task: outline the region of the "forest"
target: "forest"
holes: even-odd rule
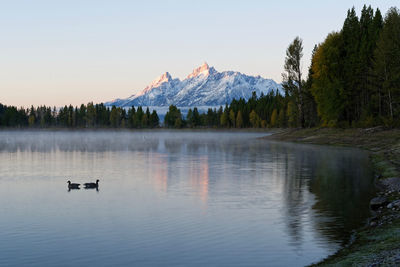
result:
[[[136,109],[132,107],[127,110],[119,107],[107,107],[103,104],[97,104],[89,103],[86,105],[82,104],[79,108],[71,105],[62,107],[58,111],[56,107],[52,107],[41,106],[34,109],[33,105],[30,109],[18,108],[11,106],[5,106],[0,103],[0,126],[5,127],[9,127],[22,128],[26,127],[39,128],[58,127],[63,128],[152,128],[159,127],[159,118],[156,111],[151,112],[148,108],[144,111],[141,106]]]
[[[156,111],[145,110],[141,107],[125,109],[118,107],[107,107],[103,104],[88,103],[79,107],[65,106],[59,109],[43,106],[26,109],[0,104],[0,127],[33,127],[37,128],[54,127],[81,128],[154,128],[162,126],[170,128],[199,127],[222,128],[315,127],[371,127],[375,126],[400,127],[400,11],[394,7],[389,9],[384,17],[379,9],[375,10],[364,5],[358,18],[355,8],[349,9],[341,31],[329,33],[322,43],[315,45],[307,75],[302,73],[301,62],[303,54],[303,46],[301,37],[296,37],[287,49],[284,64],[283,82],[284,96],[275,91],[258,97],[254,94],[249,100],[241,99],[233,100],[228,106],[210,109],[205,113],[201,113],[195,108],[189,110],[185,117],[176,106],[171,105],[165,116],[164,123],[160,123],[159,117]]]

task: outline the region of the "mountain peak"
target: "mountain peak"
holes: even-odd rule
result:
[[[166,72],[160,76],[153,81],[150,86],[155,87],[159,86],[160,85],[165,82],[168,82],[173,79],[172,78],[170,74],[168,73],[170,72]]]
[[[207,62],[204,62],[200,67],[200,68],[209,69],[209,66]]]
[[[210,68],[208,64],[205,61],[202,65],[195,69],[194,69],[192,73],[187,76],[187,79],[193,78],[198,76],[201,75],[207,76],[208,75],[211,73],[212,73],[216,70],[212,67]]]
[[[136,96],[140,96],[145,94],[150,91],[151,91],[151,89],[158,87],[162,84],[168,82],[170,82],[172,79],[171,74],[170,76],[169,72],[166,72],[157,78],[150,84],[141,92],[135,95]]]

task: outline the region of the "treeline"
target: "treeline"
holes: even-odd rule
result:
[[[258,98],[254,92],[252,96],[247,102],[245,99],[233,100],[230,105],[222,106],[217,109],[209,108],[206,113],[200,113],[197,108],[189,109],[186,117],[182,115],[181,111],[175,106],[171,105],[165,116],[164,122],[164,126],[170,128],[181,128],[185,127],[192,128],[198,127],[215,128],[255,128],[278,127],[286,127],[288,118],[284,111],[285,97],[278,92],[271,92],[266,95],[262,95]]]
[[[0,103],[0,126],[5,127],[29,127],[42,128],[55,127],[78,128],[152,128],[159,127],[159,118],[155,109],[151,114],[148,108],[144,111],[142,107],[125,109],[114,106],[110,108],[102,104],[97,104],[89,103],[80,107],[66,106],[59,109],[43,106],[35,108],[33,106],[29,109],[22,108],[18,109],[12,106],[5,106]]]
[[[39,128],[59,127],[68,128],[155,128],[160,127],[160,119],[155,109],[150,113],[149,107],[144,110],[139,106],[138,108],[132,107],[128,109],[113,106],[108,108],[103,104],[96,104],[91,103],[78,107],[74,107],[70,105],[59,109],[43,106],[26,109],[22,108],[18,109],[13,106],[5,106],[0,103],[0,127],[18,127],[22,128],[26,127]],[[269,94],[258,97],[254,94],[249,100],[241,99],[232,101],[230,105],[222,106],[217,109],[210,109],[205,113],[200,113],[197,108],[189,109],[185,117],[176,106],[171,105],[165,116],[163,126],[170,128],[193,128],[197,127],[210,128],[251,128],[284,127],[288,126],[288,117],[284,109],[286,98],[278,92],[270,92]]]

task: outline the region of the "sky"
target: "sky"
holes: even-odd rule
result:
[[[211,0],[193,1],[163,0],[129,1],[111,0],[107,1],[95,0],[42,1],[0,0],[0,103],[22,107],[44,105],[51,106],[78,105],[90,102],[98,103],[126,97],[138,92],[167,70],[175,78],[185,78],[193,69],[206,62],[218,71],[231,70],[281,81],[286,48],[297,35],[303,39],[304,52],[302,71],[307,74],[311,52],[315,44],[322,42],[329,32],[340,30],[349,8],[354,5],[359,15],[363,4],[379,7],[383,15],[390,7],[398,5],[398,1],[360,1],[338,0],[334,1],[308,0],[301,1]]]

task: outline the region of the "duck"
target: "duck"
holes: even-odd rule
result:
[[[98,188],[99,182],[98,178],[95,183],[84,183],[84,185],[86,189],[94,188]]]
[[[71,181],[66,182],[68,183],[68,188],[71,189],[81,189],[79,188],[80,184],[76,183],[71,183]]]

